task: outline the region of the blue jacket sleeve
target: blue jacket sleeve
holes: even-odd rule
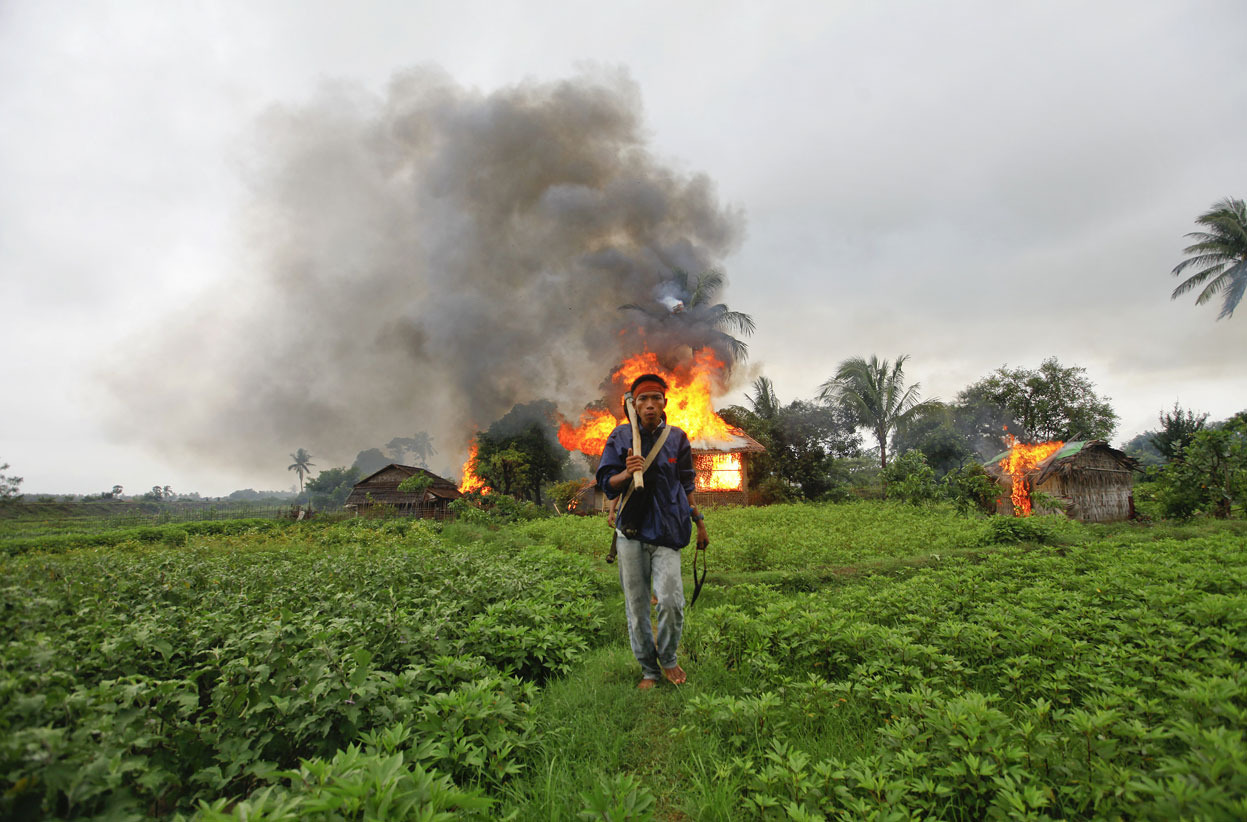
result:
[[[608,436],[595,477],[598,486],[605,494],[608,499],[614,499],[621,495],[628,485],[618,489],[613,489],[608,482],[611,477],[625,470],[626,451],[629,446],[625,443],[625,437],[619,433],[628,430],[626,426],[619,426]]]
[[[686,495],[691,495],[695,490],[695,469],[693,463],[691,451],[691,445],[686,435],[680,437],[677,454],[677,465],[679,480],[685,491]]]

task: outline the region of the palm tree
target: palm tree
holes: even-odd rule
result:
[[[869,360],[858,357],[849,358],[839,364],[835,376],[824,382],[820,389],[820,398],[838,405],[872,430],[880,449],[881,467],[887,468],[887,436],[898,425],[908,421],[929,404],[920,402],[919,382],[905,388],[903,366],[909,355],[900,355],[893,364],[872,355]]]
[[[744,360],[748,354],[748,345],[738,338],[731,335],[729,331],[745,336],[750,335],[755,331],[755,323],[750,315],[729,309],[724,303],[711,303],[726,282],[719,271],[709,270],[697,275],[696,282],[690,282],[689,272],[676,268],[669,279],[660,284],[658,292],[668,299],[681,302],[683,307],[677,310],[661,303],[645,305],[631,303],[619,306],[619,310],[635,310],[662,324],[678,322],[706,341],[702,345],[715,345],[731,355],[734,360]]]
[[[396,437],[390,440],[385,447],[389,450],[389,455],[401,463],[409,452],[416,458],[416,465],[428,469],[427,459],[437,453],[430,435],[425,431],[419,431],[412,437]]]
[[[774,390],[772,382],[768,378],[760,376],[753,383],[754,396],[746,395],[754,413],[759,417],[765,420],[772,421],[778,417],[781,409],[781,404]]]
[[[411,439],[411,443],[408,447],[419,460],[418,465],[425,468],[428,468],[427,459],[438,452],[433,445],[432,437],[424,430],[415,433]]]
[[[1222,309],[1216,319],[1230,318],[1247,290],[1247,206],[1242,199],[1225,198],[1195,221],[1209,230],[1189,233],[1184,236],[1198,241],[1184,249],[1184,253],[1193,255],[1179,263],[1172,271],[1173,276],[1179,276],[1188,268],[1195,267],[1200,269],[1181,283],[1171,294],[1173,299],[1200,286],[1204,287],[1196,299],[1197,305],[1201,305],[1220,293],[1223,297]]]
[[[300,488],[300,496],[303,492],[304,478],[305,474],[310,474],[314,464],[310,462],[312,455],[307,452],[304,448],[300,448],[294,453],[289,456],[295,461],[288,468],[288,470],[297,472],[299,478]]]

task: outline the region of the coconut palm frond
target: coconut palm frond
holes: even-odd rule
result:
[[[742,312],[730,310],[725,304],[718,304],[707,309],[706,314],[707,321],[713,326],[717,328],[727,327],[745,335],[752,335],[756,327],[754,321],[751,316]]]
[[[1222,309],[1218,316],[1218,320],[1231,317],[1247,291],[1247,260],[1233,267],[1227,274],[1231,279],[1224,296]]]
[[[1222,319],[1232,316],[1247,287],[1247,203],[1240,199],[1225,198],[1195,220],[1197,224],[1206,227],[1208,231],[1190,233],[1185,236],[1197,241],[1183,250],[1190,255],[1171,270],[1175,277],[1192,268],[1199,269],[1178,285],[1171,294],[1172,299],[1201,287],[1195,303],[1200,306],[1218,295],[1223,295],[1222,309],[1217,318]]]
[[[1222,265],[1215,265],[1209,267],[1190,276],[1176,287],[1171,294],[1171,299],[1175,299],[1179,296],[1200,286],[1208,279],[1217,275],[1222,269]]]
[[[690,276],[688,272],[681,268],[675,268],[670,279],[677,287],[681,295],[687,295],[690,291],[689,280]]]
[[[1235,258],[1232,254],[1222,251],[1206,253],[1191,257],[1181,262],[1173,269],[1172,273],[1175,277],[1188,268],[1201,265],[1207,265],[1211,268],[1221,266],[1235,262]],[[1193,249],[1187,248],[1188,253]]]
[[[1204,304],[1225,290],[1231,283],[1231,279],[1224,271],[1213,278],[1204,288],[1196,298],[1196,304],[1200,305]]]
[[[753,386],[754,392],[753,396],[746,394],[746,398],[751,405],[754,412],[765,419],[773,419],[777,416],[780,409],[780,403],[770,379],[760,376],[754,382]]]
[[[622,311],[637,311],[652,319],[659,320],[666,319],[667,313],[659,310],[652,306],[648,306],[636,304],[625,304],[619,306],[617,310]]]
[[[690,306],[699,306],[710,302],[721,289],[724,283],[724,276],[716,270],[708,270],[699,274],[695,285],[691,291],[689,298]]]
[[[749,351],[748,345],[743,341],[729,335],[720,333],[720,335],[729,348],[732,353],[734,360],[742,362],[748,359]]]

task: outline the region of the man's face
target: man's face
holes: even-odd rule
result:
[[[634,397],[635,404],[640,424],[647,429],[653,429],[661,420],[666,403],[666,399],[663,393],[655,391],[647,391]]]

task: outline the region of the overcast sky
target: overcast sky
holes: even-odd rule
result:
[[[406,71],[440,72],[461,100],[609,72],[635,93],[651,162],[682,180],[708,179],[716,218],[738,226],[716,253],[729,282],[724,299],[757,321],[749,362],[723,403],[738,402],[753,375],[770,376],[781,400],[808,399],[846,356],[910,354],[907,373],[927,397],[946,399],[1001,365],[1035,368],[1047,356],[1083,368],[1120,415],[1117,444],[1150,427],[1175,400],[1219,419],[1246,408],[1247,313],[1217,322],[1218,306],[1168,298],[1194,218],[1224,197],[1247,197],[1247,5],[1242,0],[1093,2],[586,3],[572,2],[53,2],[0,2],[0,290],[6,354],[0,361],[0,458],[31,492],[96,492],[118,483],[134,494],[157,484],[207,494],[290,487],[289,453],[307,447],[320,467],[349,463],[356,451],[420,429],[318,442],[252,432],[246,464],[205,442],[215,393],[238,391],[219,362],[207,373],[189,346],[214,347],[202,323],[244,334],[232,318],[267,305],[261,292],[279,281],[255,252],[256,167],[272,166],[272,112],[314,108],[323,117],[326,99],[381,100]],[[456,465],[466,444],[442,435],[433,468]],[[255,352],[238,373],[262,371],[266,338],[221,350]],[[170,447],[168,432],[180,425],[200,431],[195,451]],[[142,424],[118,424],[118,399]]]

